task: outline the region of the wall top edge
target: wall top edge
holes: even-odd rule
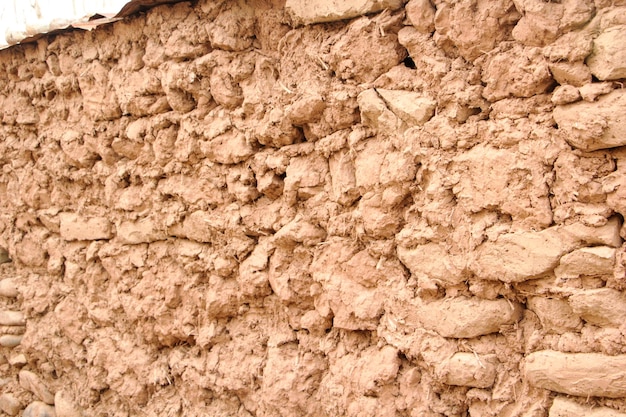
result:
[[[5,49],[15,45],[34,41],[43,35],[62,30],[74,28],[86,30],[90,30],[102,24],[110,23],[148,8],[167,3],[175,3],[183,0],[60,0],[32,0],[27,2],[20,0],[0,1],[0,49]]]

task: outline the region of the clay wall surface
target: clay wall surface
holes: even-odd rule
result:
[[[89,32],[68,32],[0,51],[0,242],[11,261],[0,265],[0,413],[32,417],[125,416],[510,416],[626,416],[626,263],[623,221],[626,210],[626,3],[622,0],[434,0],[355,0],[349,1],[205,0],[161,6]]]

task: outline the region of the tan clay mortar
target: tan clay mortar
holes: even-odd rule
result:
[[[66,32],[0,52],[0,246],[7,249],[0,266],[0,414],[36,417],[120,416],[626,416],[626,273],[622,224],[626,209],[626,107],[625,2],[621,0],[501,1],[355,0],[351,1],[203,0],[162,6],[90,32]]]

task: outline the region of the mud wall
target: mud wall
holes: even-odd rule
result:
[[[423,0],[299,1],[205,1],[160,7],[90,32],[69,32],[0,52],[0,233],[11,261],[0,266],[1,411],[9,415],[50,416],[257,416],[626,416],[626,283],[623,233],[626,157],[626,53],[626,3],[606,0],[434,1]]]

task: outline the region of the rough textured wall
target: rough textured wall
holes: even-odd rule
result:
[[[286,1],[204,1],[161,7],[92,32],[71,32],[0,52],[0,208],[0,241],[13,261],[2,265],[0,332],[2,380],[0,410],[14,416],[29,404],[25,416],[50,416],[54,408],[58,417],[97,416],[626,416],[626,283],[622,217],[626,212],[626,89],[626,5],[623,1],[439,0]]]

